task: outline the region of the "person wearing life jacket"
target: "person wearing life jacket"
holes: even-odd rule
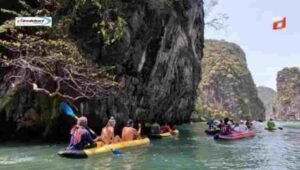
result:
[[[134,127],[133,128],[134,124],[133,122],[130,118],[127,123],[127,127],[124,127],[122,130],[122,141],[129,141],[134,140],[139,138],[141,133],[141,124],[139,123],[138,125],[139,127],[137,131]]]
[[[82,150],[86,148],[87,147],[95,147],[96,145],[96,144],[92,137],[90,133],[87,129],[88,121],[86,117],[80,117],[79,119],[78,117],[77,123],[71,130],[70,135],[71,133],[71,137],[70,142],[67,148],[67,150]]]
[[[231,134],[233,130],[230,124],[228,124],[229,120],[230,119],[226,118],[224,120],[224,124],[221,129],[220,134],[223,135],[227,135]]]
[[[275,123],[274,123],[272,118],[268,120],[270,121],[267,122],[267,127],[271,129],[276,127]]]

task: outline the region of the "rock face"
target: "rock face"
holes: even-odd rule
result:
[[[277,94],[275,98],[275,100],[273,104],[273,115],[274,113],[276,119],[281,120],[300,120],[300,72],[299,68],[295,67],[291,67],[293,68],[285,68],[277,73]]]
[[[244,119],[265,120],[265,110],[263,104],[257,95],[257,90],[251,75],[248,69],[244,52],[238,45],[224,41],[210,40],[205,41],[204,55],[202,62],[202,80],[199,85],[198,92],[199,96],[195,106],[195,111],[204,117],[224,117],[226,116],[238,119],[240,118]]]
[[[263,103],[266,110],[265,112],[266,116],[266,120],[267,119],[274,117],[273,114],[272,110],[273,104],[273,100],[274,100],[276,95],[276,91],[271,88],[262,86],[258,86],[257,88],[258,96]]]
[[[197,85],[200,80],[200,65],[201,51],[203,44],[203,18],[202,1],[196,0],[172,1],[161,1],[153,0],[143,1],[130,1],[126,2],[120,1],[119,10],[125,15],[124,17],[128,24],[124,40],[109,47],[98,48],[102,43],[98,41],[89,39],[95,35],[92,31],[92,27],[84,28],[85,18],[92,14],[96,18],[94,13],[90,12],[81,16],[82,20],[79,20],[73,31],[73,36],[78,40],[79,44],[87,58],[91,59],[98,63],[117,66],[116,73],[120,79],[123,79],[126,87],[126,104],[127,112],[148,119],[154,118],[160,120],[164,120],[174,122],[188,122],[191,113]]]
[[[144,122],[155,120],[179,124],[189,121],[196,95],[196,90],[201,77],[201,63],[203,43],[204,17],[202,0],[183,0],[179,1],[157,0],[126,0],[104,1],[66,1],[62,10],[55,13],[64,16],[71,15],[75,17],[66,29],[64,25],[53,31],[68,31],[60,37],[76,42],[76,48],[85,59],[89,62],[99,66],[113,68],[108,71],[120,85],[118,90],[114,89],[93,97],[74,101],[67,101],[78,108],[77,112],[86,113],[89,119],[90,127],[98,132],[110,116],[114,115],[119,122],[125,122],[128,117]],[[58,106],[59,101],[65,101],[63,97],[54,98],[34,91],[31,86],[27,86],[24,90],[18,89],[14,91],[8,90],[6,79],[10,72],[3,66],[0,75],[0,82],[3,86],[0,90],[0,101],[8,101],[0,106],[0,129],[13,129],[6,132],[0,132],[1,138],[7,138],[8,134],[17,131],[17,120],[24,116],[26,111],[38,112],[39,117],[38,130],[34,127],[33,136],[37,133],[42,138],[67,137],[69,129],[75,121],[59,113]],[[44,6],[50,11],[55,7],[61,8],[62,4],[55,2],[49,5],[45,2]],[[33,77],[34,81],[47,90],[52,91],[56,88],[47,89],[49,82],[40,82]],[[2,53],[8,57],[12,53]],[[18,109],[14,109],[14,103]],[[1,30],[3,34],[4,27]]]

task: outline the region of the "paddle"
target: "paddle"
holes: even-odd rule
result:
[[[127,153],[123,153],[120,151],[115,149],[111,149],[111,151],[114,155],[119,156],[127,156],[128,154]]]
[[[78,118],[74,113],[72,109],[67,103],[63,102],[60,103],[60,108],[63,112],[64,113],[68,116],[72,117],[76,119],[78,119]],[[107,147],[109,147],[112,153],[116,155],[122,155],[122,152],[118,150],[110,148],[107,144]],[[96,133],[91,129],[89,127],[88,130],[96,137],[97,137]]]
[[[61,102],[60,105],[60,107],[65,114],[76,119],[78,119],[78,118],[74,113],[71,107],[67,104],[63,102]],[[96,133],[91,129],[89,127],[88,129],[93,135],[97,137]]]

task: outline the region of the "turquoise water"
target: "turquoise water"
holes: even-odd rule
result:
[[[180,134],[179,138],[172,138],[160,140],[153,140],[149,146],[125,151],[128,155],[119,157],[109,154],[102,156],[97,155],[84,160],[75,160],[63,158],[56,155],[57,151],[64,148],[66,144],[52,145],[27,145],[13,144],[0,146],[0,169],[21,170],[58,170],[62,169],[67,170],[103,170],[120,169],[131,170],[140,169],[144,170],[157,169],[165,170],[184,169],[192,169],[207,170],[211,169],[220,170],[239,170],[243,169],[256,170],[300,170],[300,123],[294,122],[278,123],[284,129],[273,132],[266,131],[263,124],[256,124],[257,135],[253,138],[246,139],[235,141],[225,141],[221,142],[215,141],[211,137],[204,134],[205,124],[200,123],[180,126]]]

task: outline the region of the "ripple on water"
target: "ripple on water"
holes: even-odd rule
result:
[[[211,169],[220,170],[300,170],[300,123],[282,123],[283,130],[279,130],[272,132],[264,130],[264,124],[258,124],[256,129],[258,134],[253,138],[246,139],[235,141],[226,141],[220,142],[213,140],[213,137],[207,135],[203,132],[207,125],[200,125],[202,124],[185,125],[181,127],[180,136],[178,139],[173,139],[153,140],[149,146],[135,149],[130,149],[128,156],[120,157],[116,157],[110,154],[103,156],[97,155],[84,160],[75,160],[65,159],[57,156],[56,152],[66,146],[45,146],[41,145],[30,147],[25,146],[15,147],[1,146],[0,156],[0,169],[4,167],[14,170],[58,170],[62,169],[91,170],[112,170],[116,169],[133,170],[137,169],[148,170],[152,169],[165,170],[172,169],[211,170]],[[1,153],[8,153],[4,157]]]
[[[27,162],[34,161],[35,158],[33,157],[18,157],[20,156],[13,157],[4,156],[0,157],[0,165],[9,165],[21,163]]]

